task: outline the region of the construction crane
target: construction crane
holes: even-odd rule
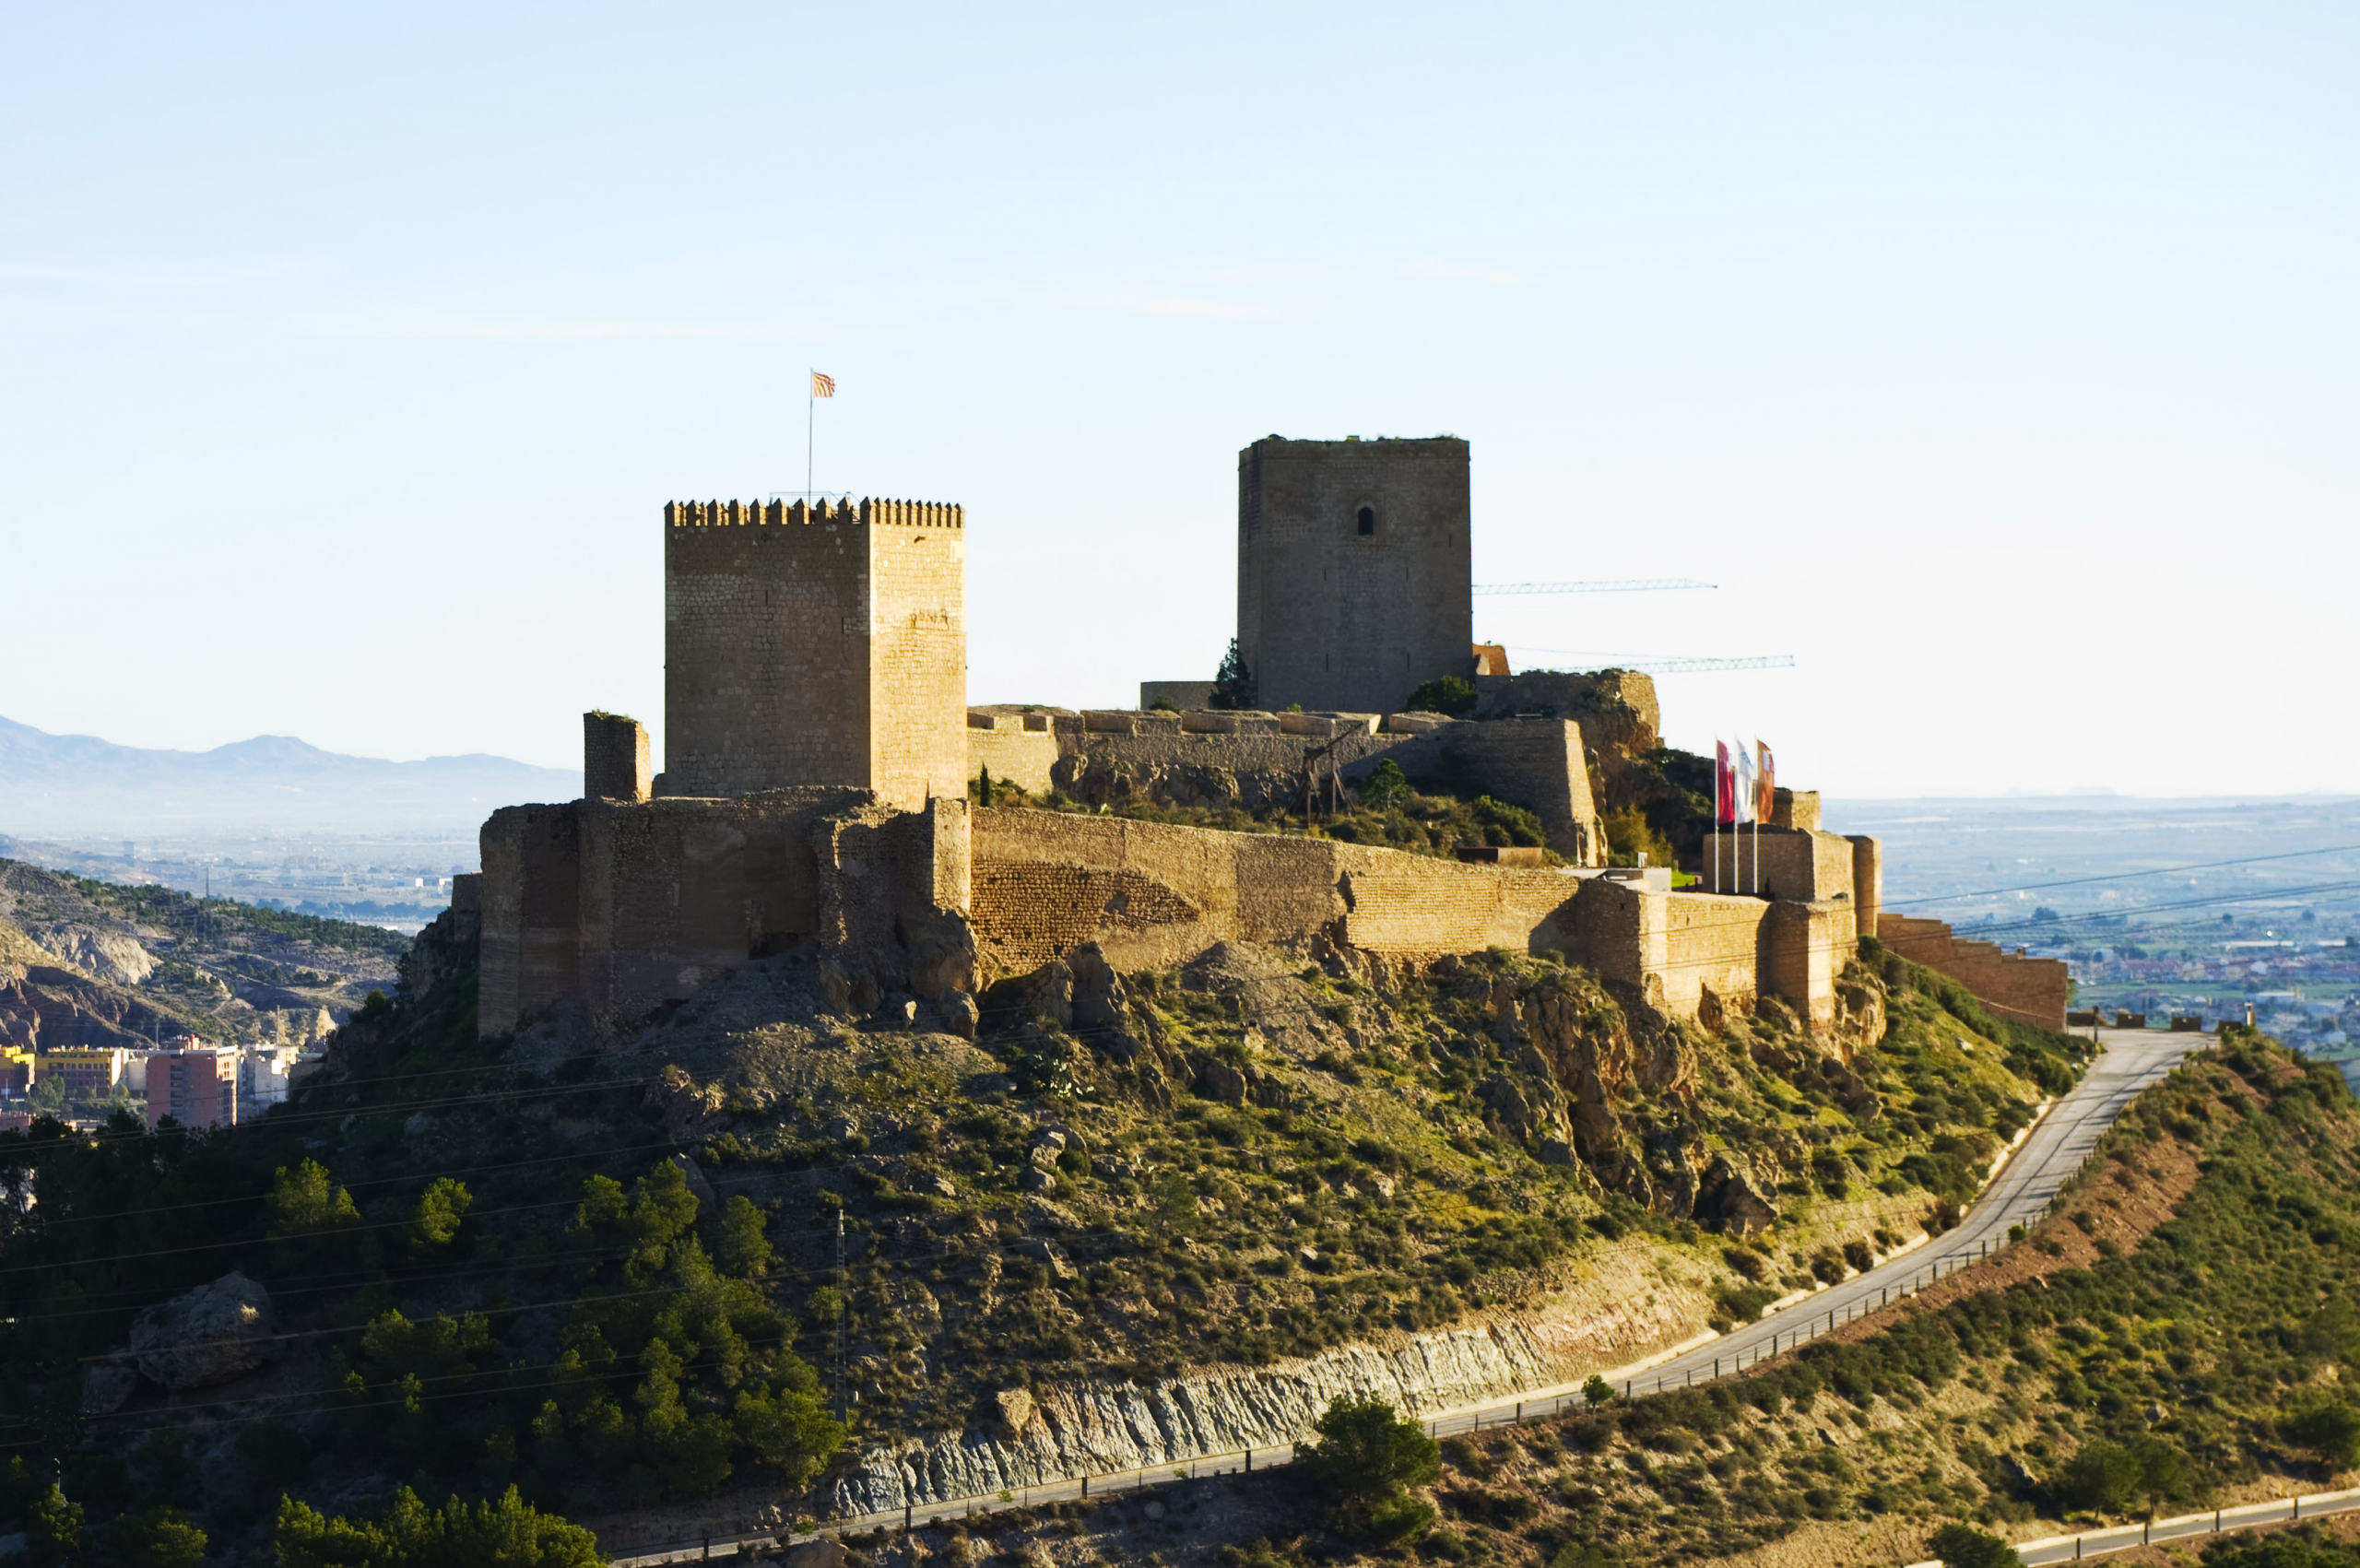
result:
[[[1508,644],[1521,653],[1555,655],[1581,659],[1587,667],[1615,668],[1653,675],[1795,667],[1793,654],[1739,656],[1607,654],[1593,651]]]
[[[1695,580],[1681,579],[1637,580],[1473,584],[1471,592],[1477,595],[1548,595],[1716,589],[1717,584]]]

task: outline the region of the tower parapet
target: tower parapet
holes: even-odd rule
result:
[[[962,505],[868,497],[858,501],[676,501],[666,503],[666,794],[733,797],[768,789],[827,785],[871,789],[886,805],[917,810],[931,797],[964,799],[966,755]]]
[[[839,525],[963,528],[963,506],[954,503],[868,498],[832,503],[824,498],[812,501],[677,501],[665,503],[665,521],[669,526],[681,527]]]

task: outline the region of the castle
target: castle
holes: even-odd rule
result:
[[[1813,796],[1787,796],[1729,889],[1673,890],[1670,867],[1608,868],[1594,783],[1600,718],[1654,703],[1642,677],[1608,684],[1618,709],[1480,722],[1389,711],[1420,679],[1469,668],[1467,442],[1293,442],[1271,437],[1241,454],[1239,639],[1269,701],[1284,697],[1312,712],[1031,712],[965,705],[964,509],[935,502],[674,502],[665,506],[667,770],[650,776],[646,732],[626,717],[585,714],[585,797],[498,810],[481,830],[481,954],[480,1032],[503,1036],[565,1008],[609,1028],[632,1024],[748,960],[811,942],[828,956],[835,1001],[856,1013],[926,1001],[970,1021],[978,981],[1031,969],[1095,941],[1116,968],[1172,967],[1228,938],[1267,944],[1364,971],[1496,948],[1563,954],[1650,1006],[1691,1019],[1777,996],[1823,1034],[1842,1030],[1841,970],[1877,919],[1878,843],[1820,831]],[[1259,805],[1325,768],[1348,784],[1389,756],[1410,772],[1444,772],[1535,809],[1563,866],[1528,852],[1468,864],[1316,837],[1227,832],[1097,815],[972,805],[967,785],[979,771],[1101,804],[1139,792],[1162,799]]]

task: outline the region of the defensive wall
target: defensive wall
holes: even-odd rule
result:
[[[1117,711],[1068,713],[977,708],[968,713],[969,778],[983,767],[1037,794],[1054,786],[1087,805],[1110,804],[1137,796],[1173,805],[1256,808],[1298,802],[1312,770],[1360,784],[1383,759],[1391,759],[1412,782],[1460,795],[1486,794],[1536,812],[1550,848],[1576,867],[1602,866],[1606,852],[1580,732],[1573,722],[1540,719],[1462,724],[1436,714]]]
[[[821,786],[760,792],[731,799],[587,800],[505,808],[480,830],[482,923],[479,1034],[506,1035],[567,1002],[579,1001],[595,1022],[631,1023],[745,961],[812,937],[860,967],[879,988],[908,986],[927,996],[972,986],[970,941],[957,917],[968,906],[969,816],[965,799],[935,799],[923,811],[897,811],[867,791]]]
[[[1451,436],[1415,440],[1292,441],[1273,434],[1239,452],[1238,647],[1262,704],[1374,713],[1399,707],[1419,684],[1439,675],[1467,676],[1471,666],[1469,443]]]
[[[1117,968],[1172,968],[1226,938],[1300,949],[1320,939],[1386,959],[1413,961],[1498,947],[1535,953],[1552,951],[1639,991],[1665,1009],[1693,1019],[1716,1001],[1746,1009],[1766,989],[1823,1031],[1835,1019],[1834,979],[1853,950],[1854,928],[1849,903],[1777,904],[1752,898],[1671,891],[1668,869],[1526,868],[1467,864],[1330,840],[1214,831],[1031,809],[986,808],[974,811],[972,919],[982,961],[996,970],[1024,972],[1094,940]]]
[[[826,784],[870,790],[885,804],[920,810],[930,796],[963,798],[966,771],[962,508],[953,504],[867,499],[856,502],[669,502],[665,507],[667,768],[654,793],[691,797],[727,797],[767,789]]]
[[[2028,957],[2021,947],[2012,953],[1995,943],[1956,937],[1949,925],[1941,921],[1882,914],[1874,932],[1889,949],[1956,980],[1996,1015],[2052,1030],[2065,1030],[2071,969],[2065,961]]]

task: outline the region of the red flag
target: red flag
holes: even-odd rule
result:
[[[1772,819],[1775,804],[1775,779],[1773,752],[1767,742],[1757,742],[1758,754],[1756,820],[1768,821]]]
[[[832,398],[835,394],[835,383],[832,377],[815,371],[810,372],[811,380],[811,396],[815,398],[825,397]]]
[[[1734,826],[1737,820],[1737,790],[1735,764],[1729,744],[1725,741],[1717,739],[1716,779],[1716,822],[1722,825]]]

